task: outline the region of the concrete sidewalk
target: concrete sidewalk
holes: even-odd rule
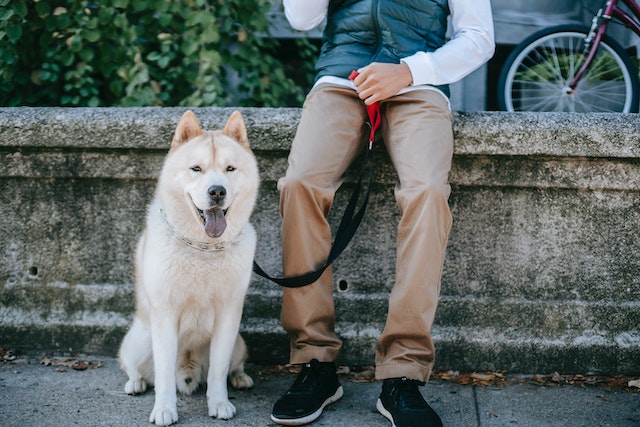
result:
[[[44,366],[38,358],[20,358],[0,365],[0,427],[16,426],[149,426],[148,417],[153,405],[153,391],[134,397],[124,394],[123,388],[126,377],[114,358],[86,358],[90,365],[84,370],[76,370],[69,366]],[[441,416],[446,426],[458,427],[477,426],[640,426],[640,393],[620,389],[608,390],[598,386],[539,386],[530,381],[509,380],[503,387],[463,385],[434,378],[423,390],[423,394]],[[246,370],[255,380],[255,388],[247,391],[230,390],[230,396],[238,411],[236,417],[228,421],[216,420],[207,416],[205,391],[199,390],[192,396],[178,396],[179,421],[177,426],[222,426],[227,427],[276,426],[268,419],[273,402],[291,383],[293,375],[250,364]],[[341,379],[346,393],[340,401],[326,408],[322,416],[312,426],[389,427],[390,423],[376,412],[375,403],[380,390],[380,382],[356,382],[353,375],[346,375]]]

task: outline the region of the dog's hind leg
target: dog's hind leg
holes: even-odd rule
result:
[[[238,334],[234,347],[230,364],[229,377],[229,381],[232,386],[237,389],[248,389],[253,387],[254,383],[251,377],[244,372],[244,362],[246,361],[248,354],[246,345],[242,337]]]
[[[206,347],[202,349],[181,351],[178,357],[178,363],[176,377],[177,388],[180,392],[188,395],[192,394],[202,381],[202,377],[204,366],[208,364],[208,349]]]
[[[128,380],[125,385],[124,389],[127,394],[139,394],[145,392],[147,387],[147,382],[152,382],[153,375],[152,364],[152,351],[150,333],[136,316],[130,329],[127,333],[121,345],[119,352],[119,359],[121,367],[128,376]]]

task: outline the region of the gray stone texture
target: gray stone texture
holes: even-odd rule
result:
[[[508,370],[512,372],[640,373],[640,116],[615,114],[521,113],[476,112],[454,114],[455,149],[450,203],[454,218],[443,274],[442,295],[433,332],[437,351],[437,367],[464,370]],[[134,310],[132,253],[145,216],[145,207],[153,195],[155,181],[183,108],[0,108],[0,346],[24,353],[87,353],[114,356]],[[375,144],[376,176],[365,219],[349,247],[335,263],[337,330],[346,343],[339,361],[346,364],[372,364],[376,338],[384,323],[388,294],[394,282],[396,225],[399,218],[393,194],[396,176],[380,143]],[[280,247],[277,179],[285,173],[287,153],[300,115],[300,109],[240,108],[247,122],[250,141],[259,162],[262,181],[258,204],[253,218],[259,237],[256,261],[269,273],[280,275]],[[246,302],[242,327],[255,363],[282,363],[288,360],[288,341],[279,323],[280,287],[254,275]],[[204,128],[221,128],[233,108],[198,108],[194,110]],[[359,168],[355,164],[337,197],[330,220],[337,225]]]

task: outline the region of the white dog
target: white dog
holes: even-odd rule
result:
[[[256,233],[249,220],[256,199],[259,183],[257,163],[250,149],[244,120],[239,112],[233,113],[222,131],[206,132],[202,130],[194,114],[188,110],[180,120],[159,178],[154,200],[149,205],[145,230],[139,240],[136,255],[136,314],[132,325],[124,339],[119,352],[120,363],[129,378],[125,386],[126,394],[144,393],[149,383],[155,385],[155,404],[148,420],[158,425],[168,425],[178,421],[176,389],[190,395],[206,379],[209,416],[225,419],[233,417],[237,409],[228,401],[227,378],[235,388],[251,388],[254,382],[244,371],[244,362],[247,356],[246,347],[239,333],[243,305],[251,274],[256,242]]]

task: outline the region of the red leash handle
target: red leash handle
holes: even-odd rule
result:
[[[371,127],[371,130],[369,140],[369,149],[371,149],[373,144],[376,130],[378,129],[381,123],[381,119],[380,106],[378,102],[366,106]],[[356,70],[353,70],[348,78],[353,81],[359,74]]]

